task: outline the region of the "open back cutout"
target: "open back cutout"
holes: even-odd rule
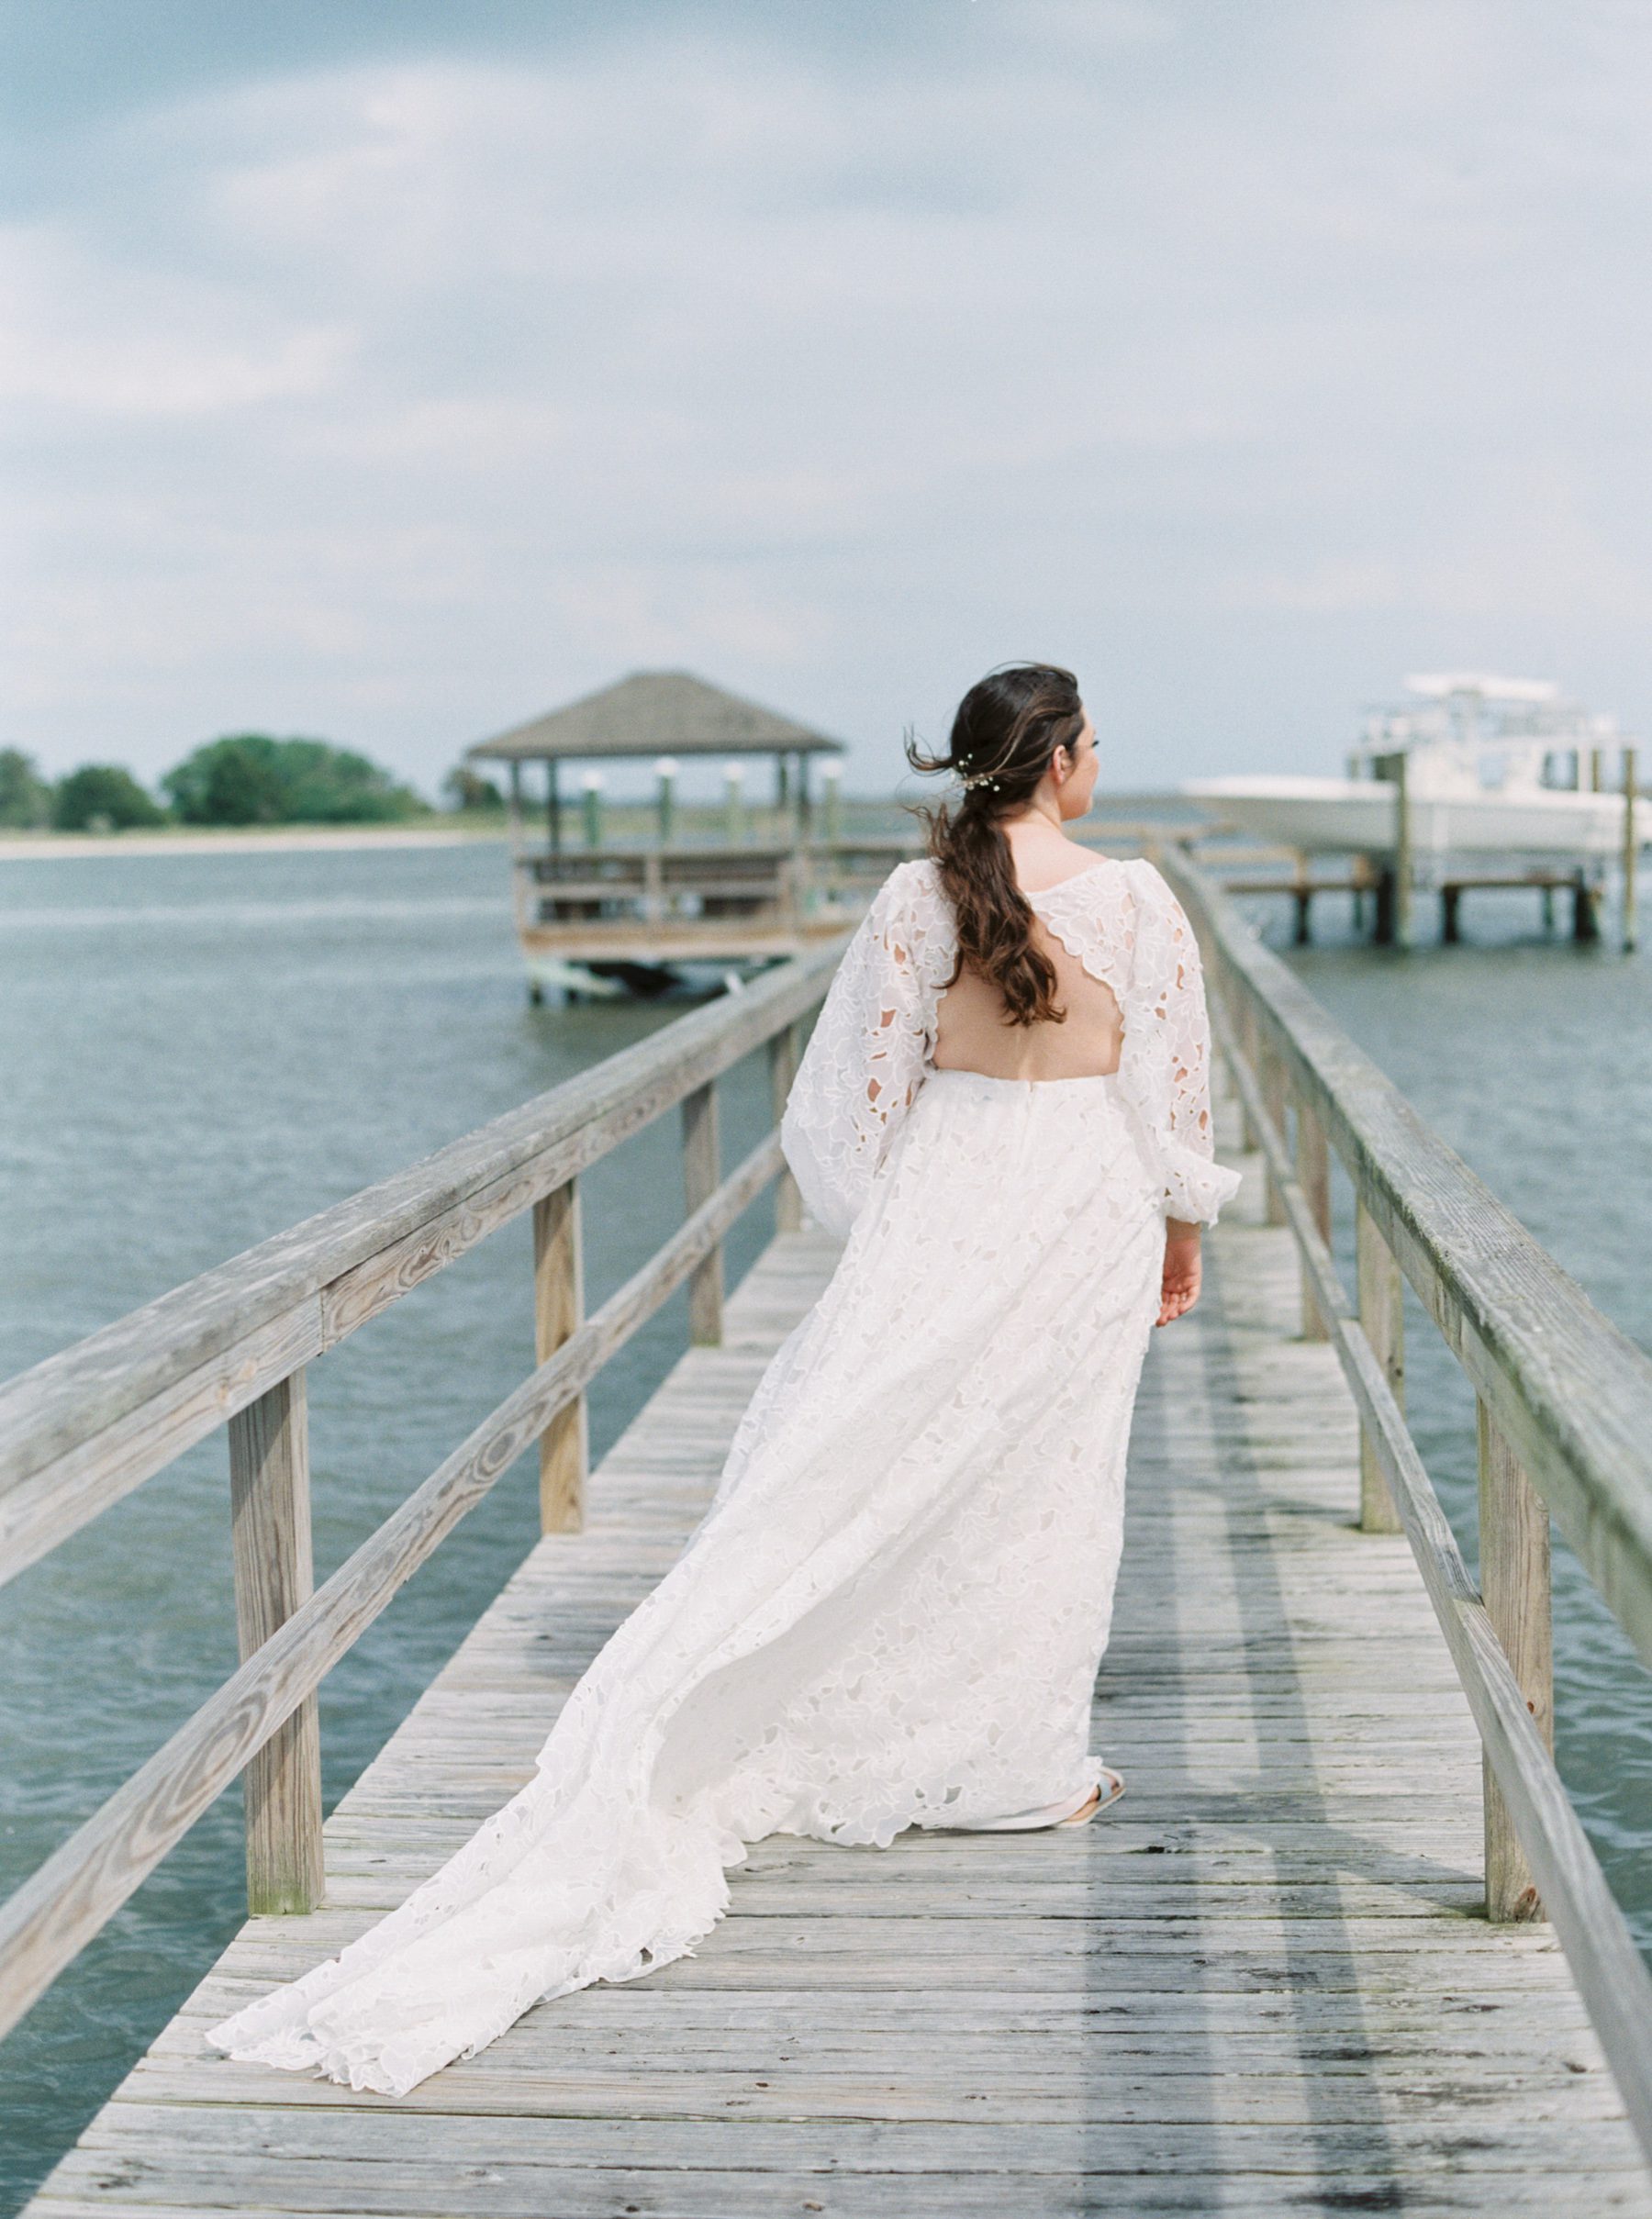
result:
[[[935,1015],[934,1068],[972,1070],[988,1076],[1030,1080],[1111,1075],[1118,1070],[1122,1044],[1122,1018],[1117,996],[1109,985],[1094,976],[1038,909],[1044,895],[1058,891],[1054,887],[1029,897],[1034,907],[1033,939],[1054,965],[1056,976],[1055,1004],[1066,1011],[1065,1021],[1040,1020],[1023,1028],[1004,1021],[1002,998],[996,986],[966,966],[939,998]]]

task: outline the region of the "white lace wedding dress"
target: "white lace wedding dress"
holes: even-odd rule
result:
[[[906,1827],[967,1828],[1077,1811],[1102,1772],[1088,1745],[1093,1681],[1108,1634],[1122,1529],[1124,1452],[1141,1365],[1157,1306],[1166,1215],[1212,1222],[1238,1177],[1212,1164],[1205,1008],[1197,948],[1183,912],[1151,864],[1105,861],[1029,899],[1070,953],[1114,992],[1125,1020],[1120,1069],[1111,1076],[1021,1082],[932,1065],[936,1005],[954,962],[951,912],[928,861],[899,864],[880,889],[836,973],[787,1104],[782,1143],[811,1214],[848,1241],[829,1288],[773,1358],[740,1425],[713,1500],[675,1567],[609,1639],[556,1717],[530,1782],[398,1909],[329,1960],[210,2029],[206,2040],[230,2055],[395,2095],[494,2039],[532,2004],[597,1980],[625,1981],[690,1951],[722,1915],[745,1845],[775,1831],[882,1846]]]

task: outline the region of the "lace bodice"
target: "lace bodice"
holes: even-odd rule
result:
[[[956,963],[956,941],[951,909],[932,861],[921,859],[899,864],[879,889],[844,952],[797,1074],[781,1125],[784,1152],[812,1216],[830,1230],[845,1234],[868,1196],[896,1129],[932,1069],[937,1007]],[[1239,1185],[1239,1175],[1216,1165],[1210,1098],[1210,1034],[1199,949],[1186,913],[1159,871],[1144,859],[1106,860],[1027,898],[1047,928],[1092,976],[1111,988],[1123,1019],[1119,1084],[1148,1130],[1161,1170],[1166,1216],[1211,1224]]]

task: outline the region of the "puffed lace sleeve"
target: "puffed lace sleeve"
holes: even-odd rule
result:
[[[922,864],[898,864],[878,890],[841,959],[788,1095],[781,1124],[782,1148],[810,1216],[832,1233],[845,1234],[864,1205],[893,1135],[926,1076],[932,1045],[941,924]]]
[[[1241,1182],[1240,1174],[1215,1164],[1210,1078],[1211,1038],[1200,952],[1189,921],[1167,883],[1153,864],[1140,858],[1127,865],[1135,897],[1133,939],[1120,1068],[1126,1086],[1153,1132],[1164,1176],[1166,1216],[1180,1221],[1212,1224]]]

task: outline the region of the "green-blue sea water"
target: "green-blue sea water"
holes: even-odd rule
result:
[[[509,922],[502,849],[490,844],[424,851],[41,860],[0,864],[0,1377],[15,1373],[256,1240],[399,1167],[665,1022],[685,1002],[529,1007]],[[1333,902],[1323,905],[1326,943],[1292,959],[1328,1006],[1625,1332],[1652,1344],[1652,963],[1538,940],[1531,902],[1486,896],[1468,918],[1472,944],[1394,956],[1353,946]],[[235,1664],[225,1450],[218,1434],[0,1594],[0,1894],[7,1893],[183,1721]],[[318,1573],[328,1573],[531,1366],[529,1234],[520,1223],[498,1233],[310,1369]],[[0,2213],[15,2209],[220,1950],[242,1915],[240,1801],[233,1790],[216,1805],[0,2049]],[[329,1808],[384,1741],[535,1537],[535,1477],[525,1461],[461,1527],[326,1683],[321,1700],[326,1796]],[[1559,1764],[1623,1901],[1652,1946],[1652,1686],[1562,1546],[1556,1574]],[[676,1120],[668,1117],[586,1176],[588,1294],[599,1301],[680,1219]],[[1412,1422],[1466,1545],[1473,1547],[1473,1401],[1417,1310],[1408,1349]],[[604,1372],[592,1393],[593,1450],[599,1455],[684,1344],[680,1295]],[[751,1146],[766,1121],[766,1080],[749,1064],[723,1085],[725,1160]],[[731,1277],[767,1238],[766,1205],[731,1240]]]

